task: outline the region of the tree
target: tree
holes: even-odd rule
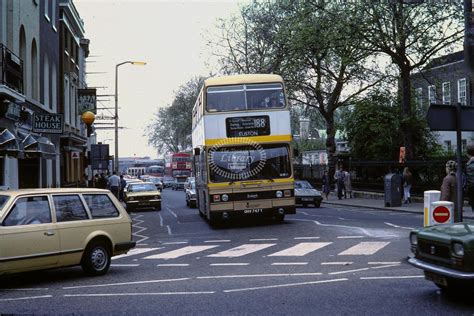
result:
[[[346,109],[342,115],[341,125],[341,129],[346,135],[351,148],[351,157],[360,160],[397,160],[399,153],[399,147],[403,145],[403,136],[401,132],[402,122],[400,114],[401,110],[396,101],[396,97],[388,92],[379,90],[372,93],[365,99],[356,103],[352,108]],[[427,127],[425,118],[420,116],[413,116],[412,121],[414,140],[414,154],[418,157],[425,157],[436,149],[436,141]]]
[[[202,77],[196,77],[179,87],[170,106],[159,109],[151,123],[146,127],[145,131],[149,144],[153,146],[162,152],[178,152],[189,149],[191,145],[192,119],[192,110],[204,80]]]
[[[327,131],[326,145],[328,153],[330,172],[334,173],[335,133],[334,115],[337,109],[355,102],[361,95],[378,83],[380,79],[375,79],[373,68],[368,65],[370,53],[359,46],[363,39],[347,31],[347,26],[351,17],[347,12],[342,12],[338,3],[324,3],[322,8],[318,4],[309,1],[295,2],[278,1],[261,3],[255,2],[242,8],[240,19],[234,18],[226,23],[230,27],[223,27],[223,37],[217,43],[221,64],[226,73],[231,72],[235,73],[270,72],[279,73],[286,80],[291,102],[306,106],[307,111],[318,111],[324,119]]]
[[[366,44],[365,48],[372,53],[380,53],[389,57],[398,70],[398,88],[401,107],[401,128],[404,144],[407,150],[407,157],[412,157],[414,153],[414,140],[416,136],[413,132],[412,120],[411,89],[410,75],[413,70],[422,68],[427,62],[438,54],[446,52],[457,44],[461,44],[463,33],[463,10],[461,1],[420,1],[397,0],[393,1],[384,1],[356,2],[346,7],[353,12],[351,23],[347,25],[352,32],[363,38]]]

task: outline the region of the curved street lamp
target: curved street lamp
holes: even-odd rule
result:
[[[115,118],[114,116],[115,122],[115,153],[114,159],[115,161],[114,166],[114,170],[118,175],[119,171],[119,163],[118,138],[119,140],[118,133],[118,67],[125,64],[130,64],[135,65],[142,66],[146,65],[146,62],[138,61],[127,61],[119,63],[115,67]]]

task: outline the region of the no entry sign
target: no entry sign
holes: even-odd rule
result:
[[[441,223],[441,224],[445,223],[450,219],[451,215],[451,210],[447,207],[442,205],[436,207],[433,212],[433,218],[437,223]]]

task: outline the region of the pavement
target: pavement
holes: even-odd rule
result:
[[[388,211],[394,211],[424,214],[424,206],[423,199],[418,197],[412,198],[412,203],[404,204],[402,202],[401,206],[385,206],[383,194],[373,194],[365,192],[354,191],[353,194],[354,198],[343,198],[339,200],[333,192],[329,195],[329,199],[324,198],[322,202],[324,204],[357,207]],[[465,203],[463,210],[463,219],[474,219],[474,212],[472,211],[470,206]]]

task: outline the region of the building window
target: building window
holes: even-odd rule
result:
[[[451,152],[452,150],[452,145],[450,140],[446,140],[448,141],[444,141],[444,143],[446,151]]]
[[[64,112],[65,122],[68,124],[70,124],[70,100],[69,91],[70,93],[69,81],[68,77],[65,77],[64,80]]]
[[[50,21],[49,12],[49,8],[50,0],[44,0],[44,15],[47,20]]]
[[[416,88],[415,91],[415,103],[417,108],[420,109],[421,109],[423,105],[422,94],[422,88]]]
[[[450,82],[444,82],[442,85],[443,100],[443,104],[451,104],[451,91]]]
[[[466,79],[464,78],[458,80],[458,102],[463,105],[466,105],[467,100],[466,99]]]
[[[436,89],[435,85],[430,85],[428,88],[428,99],[430,104],[436,104]]]
[[[462,151],[465,151],[467,146],[467,140],[466,139],[462,139]]]
[[[47,55],[45,55],[44,60],[44,69],[43,73],[44,77],[43,88],[43,105],[46,107],[50,106],[50,88],[49,83],[50,85],[49,68],[49,60]]]
[[[57,73],[56,66],[53,62],[51,69],[51,96],[50,109],[51,109],[55,112],[57,112]]]

